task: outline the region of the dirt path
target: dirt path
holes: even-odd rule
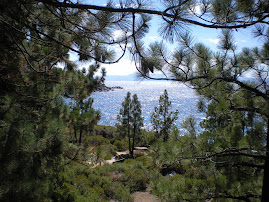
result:
[[[136,192],[133,194],[134,198],[134,202],[160,202],[160,200],[149,192],[145,191],[147,192]]]
[[[145,190],[147,191],[141,192],[137,192],[133,193],[134,198],[134,202],[161,202],[161,200],[160,200],[155,196],[152,194],[151,193],[149,185],[147,189]]]
[[[105,160],[99,163],[94,164],[94,163],[89,160],[85,162],[91,165],[91,168],[94,168],[99,166],[103,166],[105,164],[103,163],[114,164],[112,163],[116,162],[116,156],[114,156],[109,160]],[[117,156],[120,155],[125,155],[129,153],[129,151],[124,151],[118,152],[117,150],[116,154],[117,152]]]

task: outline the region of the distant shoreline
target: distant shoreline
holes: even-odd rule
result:
[[[105,92],[114,91],[116,89],[123,89],[123,87],[117,86],[113,87],[109,87],[104,84],[100,85],[102,86],[96,87],[98,88],[94,91],[97,92]]]

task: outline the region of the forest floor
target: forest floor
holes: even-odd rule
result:
[[[99,166],[103,166],[104,164],[105,163],[112,164],[116,162],[117,161],[116,156],[114,156],[109,160],[105,160],[99,163],[94,163],[89,160],[87,161],[86,162],[91,165],[91,168],[94,168]],[[121,155],[125,155],[129,154],[129,151],[128,150],[126,151],[117,152],[117,156]]]
[[[149,186],[146,191],[142,192],[135,192],[132,194],[134,198],[134,202],[161,202],[161,200],[159,199],[151,193]],[[108,202],[115,202],[117,201],[111,200]]]
[[[130,154],[129,153],[129,151],[127,150],[125,151],[117,151],[116,154],[117,152],[116,156],[114,156],[109,160],[105,160],[102,162],[94,164],[94,163],[89,160],[85,162],[87,162],[89,164],[93,166],[90,168],[94,168],[98,166],[103,166],[104,164],[105,163],[112,164],[116,162],[117,162],[118,159],[122,158],[122,156]],[[137,151],[136,149],[135,152],[145,155],[147,154],[142,150],[139,151],[139,149],[145,149],[146,151],[147,147],[137,147]]]
[[[158,202],[162,201],[160,200],[155,196],[148,191],[144,191],[146,192],[137,192],[133,193],[134,198],[134,202]]]
[[[150,189],[149,185],[148,185],[146,190],[143,192],[137,192],[133,193],[134,198],[134,202],[161,202],[161,200],[159,199],[151,193],[151,189]]]

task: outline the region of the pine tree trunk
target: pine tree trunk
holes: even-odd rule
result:
[[[75,141],[73,142],[77,143],[77,129],[78,128],[74,127],[74,139]]]
[[[136,125],[134,125],[133,132],[133,136],[132,149],[132,158],[134,158],[134,149],[135,137],[136,129]]]
[[[129,149],[129,157],[130,155],[132,159],[133,156],[131,148],[131,143],[130,130],[130,125],[128,125],[128,135]]]
[[[268,153],[268,149],[267,151],[264,170],[263,184],[262,193],[262,200],[260,201],[264,202],[268,202],[269,200],[269,174],[268,176],[269,172],[268,174],[269,170],[269,164]]]
[[[268,117],[267,124],[267,134],[266,151],[266,157],[264,167],[264,174],[263,181],[262,196],[262,200],[260,201],[264,202],[268,202],[269,200],[269,119]]]
[[[83,129],[81,125],[80,129],[79,140],[79,144],[83,143],[82,142],[82,135]]]

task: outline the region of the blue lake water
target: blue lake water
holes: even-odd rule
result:
[[[118,89],[113,91],[107,92],[97,92],[93,93],[91,97],[94,99],[93,107],[101,111],[102,117],[98,124],[103,125],[107,125],[114,126],[117,122],[117,116],[119,113],[121,106],[121,104],[124,100],[128,91],[132,94],[137,94],[140,102],[142,106],[142,115],[144,118],[144,129],[151,129],[150,117],[153,111],[155,106],[158,106],[159,97],[163,94],[164,90],[166,89],[168,93],[169,99],[171,101],[173,110],[179,110],[178,119],[176,124],[180,129],[180,125],[183,120],[190,116],[194,116],[199,123],[206,115],[203,113],[198,113],[196,105],[199,99],[199,96],[195,94],[194,90],[184,85],[184,84],[160,81],[106,81],[106,85],[110,87],[119,86],[123,87],[123,89]]]

